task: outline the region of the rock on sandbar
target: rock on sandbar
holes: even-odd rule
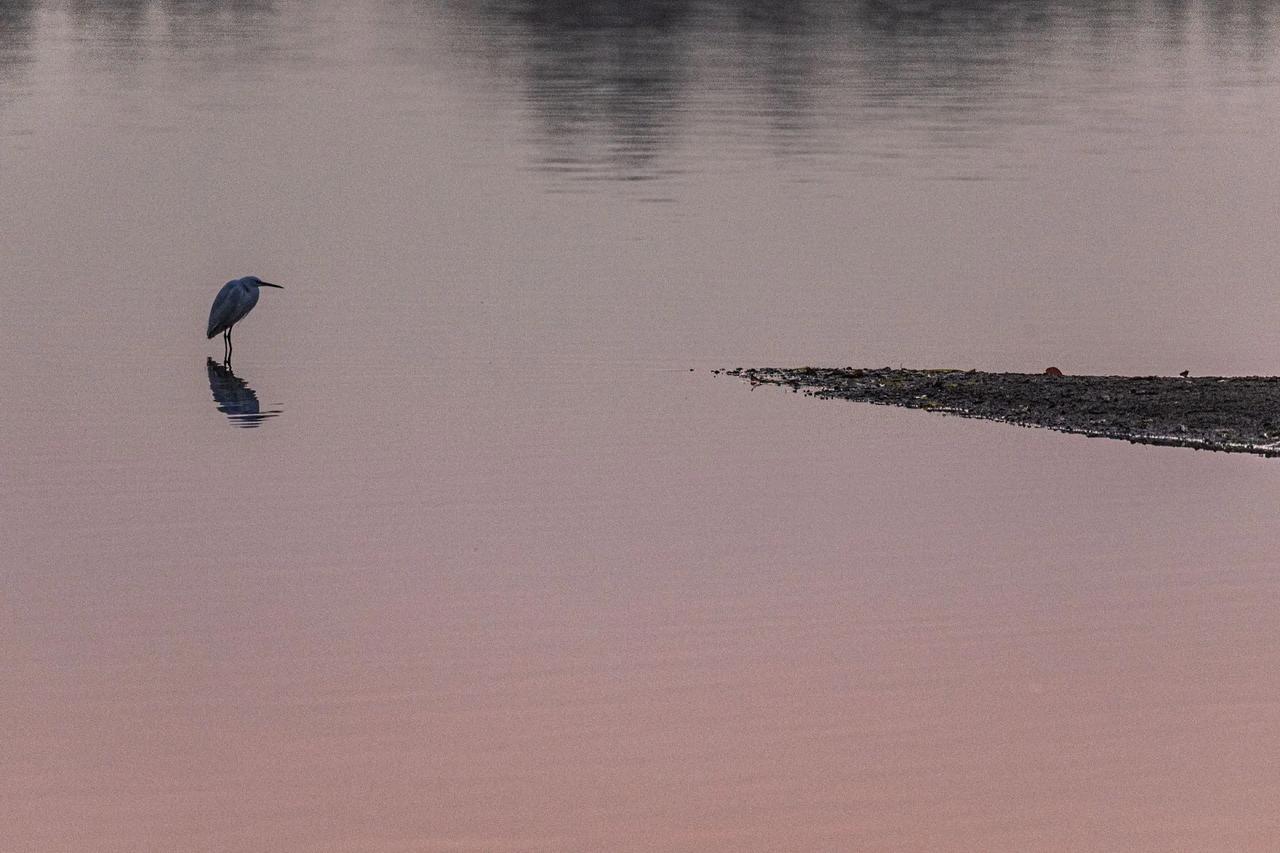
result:
[[[1143,377],[1048,375],[951,370],[801,368],[741,368],[725,372],[753,383],[784,386],[814,396],[907,407],[1139,443],[1280,456],[1280,377]]]

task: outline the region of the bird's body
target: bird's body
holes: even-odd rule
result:
[[[209,339],[221,332],[224,336],[224,361],[230,360],[231,350],[230,332],[233,326],[247,315],[257,303],[260,295],[260,286],[283,289],[278,285],[263,281],[255,276],[248,276],[229,281],[223,286],[215,298],[210,312],[206,334]]]

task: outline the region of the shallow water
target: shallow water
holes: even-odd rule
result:
[[[275,2],[162,1],[0,4],[0,389],[0,711],[0,848],[16,850],[1274,850],[1279,840],[1280,655],[1275,632],[1278,475],[1275,461],[1126,445],[750,389],[709,371],[739,365],[907,365],[1082,373],[1275,374],[1280,169],[1276,7],[1268,3]],[[206,364],[222,344],[200,338],[211,298],[225,279],[251,273],[281,283],[236,330],[232,372]]]

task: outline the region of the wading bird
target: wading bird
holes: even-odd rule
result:
[[[210,339],[220,332],[224,334],[224,363],[230,361],[232,351],[231,336],[231,328],[249,313],[258,302],[260,286],[284,289],[279,285],[263,281],[253,275],[226,282],[215,298],[210,313],[206,335]]]

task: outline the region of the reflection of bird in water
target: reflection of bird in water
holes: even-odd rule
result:
[[[278,285],[263,281],[255,276],[247,276],[239,279],[228,281],[221,289],[215,298],[210,312],[206,334],[209,339],[220,332],[224,334],[224,363],[229,363],[232,351],[231,336],[231,328],[249,313],[257,303],[260,295],[260,287],[284,288]]]
[[[245,382],[234,374],[229,367],[217,363],[211,358],[207,358],[207,369],[210,388],[218,410],[226,415],[235,425],[246,428],[256,428],[265,420],[279,415],[281,410],[260,411],[260,405],[256,394]]]

